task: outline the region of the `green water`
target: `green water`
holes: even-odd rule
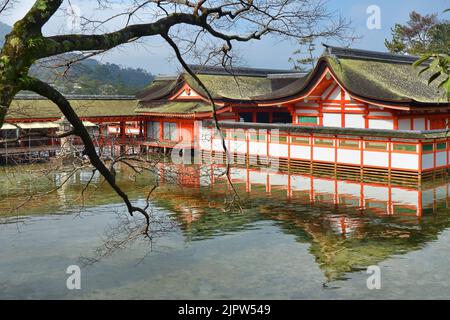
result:
[[[199,170],[187,170],[182,176],[159,171],[157,175],[146,174],[134,179],[129,172],[118,170],[118,180],[136,204],[144,206],[147,193],[156,180],[160,185],[152,195],[150,205],[154,221],[152,242],[141,237],[133,238],[133,226],[141,227],[141,220],[128,219],[121,201],[98,176],[94,177],[83,198],[81,193],[90,178],[90,170],[69,177],[66,172],[42,176],[42,167],[26,167],[2,168],[0,189],[0,298],[51,299],[97,299],[102,298],[125,299],[220,299],[224,298],[275,299],[373,299],[450,298],[450,213],[447,207],[449,186],[444,181],[419,193],[421,208],[410,205],[416,200],[414,190],[392,189],[389,198],[380,187],[379,198],[372,192],[377,186],[316,179],[308,191],[287,187],[294,182],[284,183],[284,177],[270,174],[266,183],[255,181],[250,184],[235,177],[235,186],[241,198],[242,212],[226,210],[231,191],[220,179],[211,187],[209,171],[198,176]],[[81,268],[81,290],[68,290],[66,286],[66,267],[78,264]],[[379,266],[381,273],[381,289],[367,289],[367,266]],[[351,194],[351,188],[361,188],[361,198]],[[66,179],[68,183],[53,192],[45,194]],[[335,192],[324,192],[325,184],[336,187]],[[396,201],[385,201],[384,196]]]

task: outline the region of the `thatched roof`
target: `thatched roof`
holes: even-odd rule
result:
[[[280,102],[284,100],[302,96],[315,85],[320,76],[326,68],[329,68],[339,83],[353,96],[365,100],[388,104],[402,104],[410,106],[442,105],[450,106],[443,98],[444,91],[437,89],[438,81],[428,85],[430,74],[426,72],[419,76],[419,70],[414,68],[411,64],[419,58],[415,57],[361,50],[332,47],[327,47],[326,53],[319,61],[315,69],[304,79],[300,79],[280,89],[264,95],[254,96],[252,100],[262,102]]]
[[[198,77],[206,87],[213,98],[218,101],[224,100],[243,101],[250,100],[252,96],[260,95],[271,92],[274,84],[289,83],[298,78],[299,73],[295,71],[265,69],[243,68],[235,68],[228,70],[218,67],[191,65],[190,68]],[[188,74],[184,72],[177,76],[171,76],[157,77],[149,87],[138,93],[137,97],[139,101],[136,112],[148,114],[191,114],[211,111],[211,107],[207,107],[206,103],[208,96],[206,91]],[[201,96],[197,102],[171,102],[167,99],[175,94],[186,84]],[[272,79],[268,75],[276,75],[283,74],[283,79],[276,78]]]
[[[69,96],[68,99],[72,106],[80,117],[95,117],[118,116],[136,116],[135,110],[137,102],[133,97],[109,96],[100,97],[96,96]],[[56,105],[51,101],[41,97],[19,97],[12,101],[12,103],[7,113],[6,119],[24,119],[28,118],[37,119],[57,119],[62,117],[62,114]]]
[[[191,101],[163,101],[159,103],[153,103],[151,107],[146,107],[142,106],[136,109],[136,112],[149,115],[158,115],[165,116],[163,115],[180,116],[185,116],[189,115],[194,116],[200,113],[206,113],[211,112],[211,106],[207,104],[201,102]]]

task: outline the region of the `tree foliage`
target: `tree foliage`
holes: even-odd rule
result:
[[[447,53],[450,45],[450,23],[446,20],[439,20],[437,14],[422,15],[414,11],[412,11],[409,16],[409,21],[405,24],[396,24],[391,30],[392,38],[389,42],[386,38],[385,45],[390,52],[403,54],[418,55],[431,52],[438,53]]]
[[[233,62],[232,50],[234,43],[259,40],[268,35],[274,35],[285,38],[303,39],[323,37],[341,38],[348,29],[347,22],[339,17],[333,17],[322,1],[308,0],[242,0],[238,1],[214,0],[131,0],[124,2],[123,12],[114,14],[104,19],[99,18],[79,17],[83,24],[83,32],[63,34],[43,35],[43,27],[59,12],[68,12],[63,7],[64,2],[70,9],[72,1],[54,0],[36,0],[24,17],[15,23],[11,32],[6,36],[4,45],[0,52],[0,126],[4,123],[7,112],[15,95],[22,90],[32,91],[54,102],[73,127],[72,133],[80,138],[84,145],[84,153],[95,168],[123,200],[130,215],[141,213],[146,218],[148,231],[150,217],[146,207],[136,207],[116,182],[114,168],[108,168],[96,151],[93,141],[78,115],[63,94],[54,87],[30,74],[30,69],[37,61],[69,53],[84,53],[88,58],[116,47],[150,37],[161,37],[174,51],[177,58],[187,71],[204,87],[200,80],[196,78],[184,60],[187,55],[202,59],[204,63],[219,63],[226,67],[232,66]],[[0,9],[0,16],[14,5],[14,0],[3,0]],[[98,7],[105,8],[112,3],[108,0],[97,0]],[[216,120],[216,110],[214,101],[209,95],[213,116]],[[115,26],[111,32],[108,27],[112,22]]]
[[[435,46],[430,46],[426,52],[422,54],[420,58],[412,65],[415,67],[424,66],[418,74],[421,74],[427,71],[431,72],[431,75],[428,81],[429,84],[435,81],[440,81],[438,87],[444,89],[444,99],[450,102],[450,30],[448,22],[444,28],[443,24],[440,24],[438,29],[433,31],[437,33],[443,30],[448,33],[435,37],[440,40],[435,42]],[[443,12],[449,12],[450,9],[447,9]],[[442,45],[438,47],[436,44]]]
[[[293,52],[293,56],[288,60],[293,63],[294,69],[299,71],[304,72],[308,71],[314,68],[317,57],[314,53],[315,48],[314,39],[302,39],[298,41],[298,43],[300,48]]]

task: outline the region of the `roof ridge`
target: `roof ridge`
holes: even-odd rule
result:
[[[66,99],[71,100],[134,100],[137,98],[133,95],[78,95],[74,94],[76,95],[64,95]],[[14,97],[15,100],[46,100],[47,98],[40,96],[42,95],[34,94],[19,94]]]
[[[405,55],[386,52],[374,51],[370,50],[339,47],[331,46],[326,44],[322,44],[325,48],[324,56],[331,55],[335,56],[338,58],[350,58],[366,60],[371,60],[388,62],[399,63],[411,64],[419,59],[419,56]]]
[[[189,67],[194,73],[199,74],[221,75],[238,76],[251,76],[266,77],[270,74],[293,74],[300,73],[296,70],[274,69],[263,68],[241,67],[232,67],[228,68],[221,66],[201,65],[193,64],[189,65]]]

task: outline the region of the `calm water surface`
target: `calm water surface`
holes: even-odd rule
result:
[[[223,298],[276,299],[323,299],[450,298],[450,213],[447,208],[450,186],[444,181],[418,190],[295,175],[291,176],[235,168],[232,174],[244,211],[240,213],[226,211],[227,203],[230,199],[230,189],[217,177],[211,186],[211,172],[194,168],[184,168],[183,174],[175,175],[167,170],[158,171],[158,179],[149,174],[134,180],[125,170],[118,173],[119,180],[136,204],[144,205],[147,192],[156,179],[161,185],[152,195],[150,206],[156,223],[152,225],[154,238],[150,242],[141,238],[133,239],[132,228],[141,221],[125,223],[124,205],[99,177],[95,176],[83,199],[80,194],[92,175],[89,170],[68,178],[68,174],[60,172],[50,176],[42,176],[39,168],[24,167],[19,169],[3,168],[1,172],[0,195],[0,298],[51,299],[99,299],[103,298],[124,299],[219,299]],[[81,268],[81,290],[67,290],[66,285],[66,267],[78,264]],[[381,290],[368,290],[366,284],[368,276],[366,270],[369,265],[378,265],[381,271]],[[43,194],[67,179],[69,183],[49,194]],[[119,249],[105,250],[119,245]]]

